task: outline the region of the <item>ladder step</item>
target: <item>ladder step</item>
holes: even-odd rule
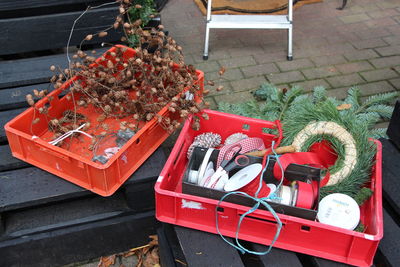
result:
[[[291,23],[286,15],[212,15],[211,19],[208,23],[208,28],[229,28],[256,29],[287,28],[291,28]]]

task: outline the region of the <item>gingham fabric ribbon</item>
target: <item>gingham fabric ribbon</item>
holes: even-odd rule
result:
[[[240,152],[240,154],[242,154],[257,150],[264,150],[265,146],[263,140],[260,138],[254,137],[256,138],[246,138],[239,141],[235,143],[221,147],[218,157],[217,162],[217,168],[219,167],[221,163],[224,158],[228,160],[232,158],[234,154],[234,153],[238,151],[239,147],[236,147],[230,150],[230,148],[238,144],[240,144],[242,148]]]

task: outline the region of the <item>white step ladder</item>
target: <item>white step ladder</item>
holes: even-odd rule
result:
[[[211,28],[250,29],[288,29],[288,53],[287,60],[293,60],[292,51],[292,32],[293,10],[293,0],[288,0],[288,11],[287,15],[211,15],[212,0],[208,0],[207,7],[207,18],[204,50],[203,59],[208,60],[209,37],[209,31]]]

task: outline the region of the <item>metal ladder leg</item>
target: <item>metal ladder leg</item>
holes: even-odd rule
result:
[[[204,49],[203,60],[207,60],[208,59],[208,55],[209,39],[209,32],[210,28],[209,27],[209,23],[211,20],[211,14],[212,0],[208,0],[207,5],[207,11],[206,24],[205,41]]]
[[[287,60],[291,61],[292,59],[293,61],[292,46],[292,41],[293,39],[292,34],[293,34],[292,30],[292,26],[291,24],[288,30],[288,53]]]
[[[209,38],[209,30],[208,21],[206,25],[205,40],[204,49],[203,60],[207,60],[208,58],[208,54]]]
[[[288,30],[288,53],[287,60],[291,61],[292,60],[293,60],[292,48],[293,34],[292,30],[293,28],[293,0],[288,0],[288,20],[290,23]]]

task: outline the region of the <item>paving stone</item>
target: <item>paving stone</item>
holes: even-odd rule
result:
[[[358,36],[362,39],[370,39],[384,37],[389,36],[391,35],[390,31],[380,28],[378,29],[372,29],[357,31],[356,34]]]
[[[192,54],[192,56],[194,60],[196,63],[200,63],[210,61],[224,59],[230,58],[230,55],[228,51],[224,50],[213,50],[209,51],[209,58],[208,60],[204,60],[203,57],[203,51],[202,49],[200,53],[198,52]],[[185,51],[185,48],[184,49]]]
[[[397,8],[399,5],[397,1],[378,1],[377,4],[377,6],[383,9],[393,8]]]
[[[400,45],[395,45],[397,46],[393,46],[383,47],[375,49],[381,56],[387,56],[400,55]],[[400,65],[400,62],[399,63]]]
[[[299,81],[304,81],[305,79],[301,72],[297,71],[290,71],[292,72],[288,72],[273,74],[267,75],[268,80],[272,83],[275,84],[289,83]]]
[[[352,23],[363,21],[369,20],[371,18],[367,15],[362,13],[358,14],[356,14],[345,16],[339,17],[339,19],[343,22],[347,24]]]
[[[400,36],[388,36],[390,37],[386,37],[382,38],[389,44],[392,45],[396,45],[400,44]]]
[[[336,55],[334,56],[326,56],[312,57],[311,59],[315,64],[317,67],[327,65],[334,65],[344,63],[348,61],[341,55]]]
[[[205,90],[209,90],[210,91],[209,96],[213,96],[223,94],[229,91],[232,91],[232,86],[230,82],[226,81],[215,81],[215,85],[213,86],[205,85]],[[219,91],[216,91],[216,90],[219,86],[223,86],[223,90]]]
[[[381,68],[385,67],[396,66],[400,64],[400,56],[393,56],[389,57],[385,57],[374,59],[368,60],[377,68]]]
[[[217,61],[203,61],[205,62],[200,62],[195,64],[196,69],[198,69],[204,72],[218,71],[220,68],[220,66]]]
[[[339,71],[333,66],[326,66],[317,68],[302,70],[302,71],[307,78],[308,79],[313,79],[326,77],[333,76],[339,74]]]
[[[262,64],[254,66],[243,67],[241,68],[245,76],[246,77],[250,77],[263,75],[272,73],[276,73],[280,71],[279,70],[274,63],[268,63],[266,64]]]
[[[388,44],[383,40],[379,38],[377,39],[371,39],[359,41],[352,42],[353,45],[358,49],[374,48],[379,47],[388,46]]]
[[[253,89],[258,88],[259,86],[267,81],[264,76],[256,76],[258,77],[254,77],[231,82],[232,90],[238,92],[236,91],[241,91]]]
[[[208,102],[210,104],[209,109],[216,110],[217,110],[218,106],[213,96],[209,96],[205,97],[205,102]]]
[[[225,73],[221,76],[219,75],[218,71],[215,71],[207,73],[205,75],[206,80],[211,80],[215,82],[218,82],[219,80],[224,81],[232,81],[244,78],[244,76],[239,68],[232,68],[230,69],[226,69]]]
[[[376,3],[366,3],[362,5],[346,6],[345,11],[347,8],[354,13],[365,12],[377,10],[380,10],[380,7],[377,6]]]
[[[360,85],[358,85],[358,88],[360,88],[361,94],[364,96],[372,95],[382,93],[393,91],[395,91],[394,87],[391,85],[386,81],[378,81],[380,82],[376,82]]]
[[[376,10],[366,13],[372,18],[381,18],[394,16],[395,15],[400,13],[394,9],[385,9],[383,10]]]
[[[285,60],[287,57],[287,52],[283,51],[279,51],[281,52],[273,53],[268,53],[257,55],[255,58],[258,64],[270,63],[273,62]]]
[[[376,70],[365,72],[361,72],[360,74],[365,80],[369,82],[374,81],[385,80],[399,77],[399,74],[394,71],[390,69],[378,69],[380,70]]]
[[[361,50],[350,53],[345,53],[344,55],[349,61],[353,61],[369,59],[375,58],[380,56],[377,53],[371,49],[366,49],[368,50]]]
[[[303,82],[291,83],[291,86],[298,86],[304,90],[306,92],[310,92],[312,91],[314,87],[321,86],[322,86],[327,89],[331,87],[325,80],[321,79],[317,79],[315,80],[305,81]]]
[[[252,55],[256,55],[260,54],[265,53],[265,51],[262,47],[258,45],[254,46],[249,46],[243,47],[243,45],[239,47],[231,48],[227,49],[231,57],[247,56]]]
[[[310,60],[305,58],[306,59],[296,59],[291,61],[277,62],[277,64],[280,70],[283,71],[297,70],[298,69],[314,67],[314,64]]]
[[[248,91],[246,91],[242,92],[230,93],[217,96],[214,97],[217,104],[222,102],[233,103],[239,103],[247,101],[251,99],[254,99],[253,95]]]
[[[366,21],[365,23],[368,27],[373,28],[380,28],[392,25],[397,25],[398,23],[394,20],[391,18],[381,18],[379,19],[375,19],[370,21]]]
[[[251,56],[245,56],[243,57],[239,57],[227,59],[219,60],[220,65],[225,67],[226,68],[235,68],[245,66],[255,65],[257,64],[253,57]]]
[[[389,122],[387,121],[385,122],[381,122],[377,123],[374,127],[375,129],[380,128],[387,128],[389,124]]]
[[[347,86],[351,86],[366,82],[357,74],[351,74],[347,75],[344,75],[327,78],[328,83],[334,88],[342,87]]]
[[[374,68],[369,62],[365,61],[358,61],[360,62],[355,62],[337,65],[335,66],[341,73],[345,74],[363,71],[374,69]]]
[[[327,96],[332,97],[334,97],[341,100],[345,99],[347,97],[347,93],[348,89],[347,87],[343,88],[340,88],[327,90]]]
[[[389,80],[389,83],[394,86],[397,90],[400,90],[400,78],[396,78],[396,79]]]

